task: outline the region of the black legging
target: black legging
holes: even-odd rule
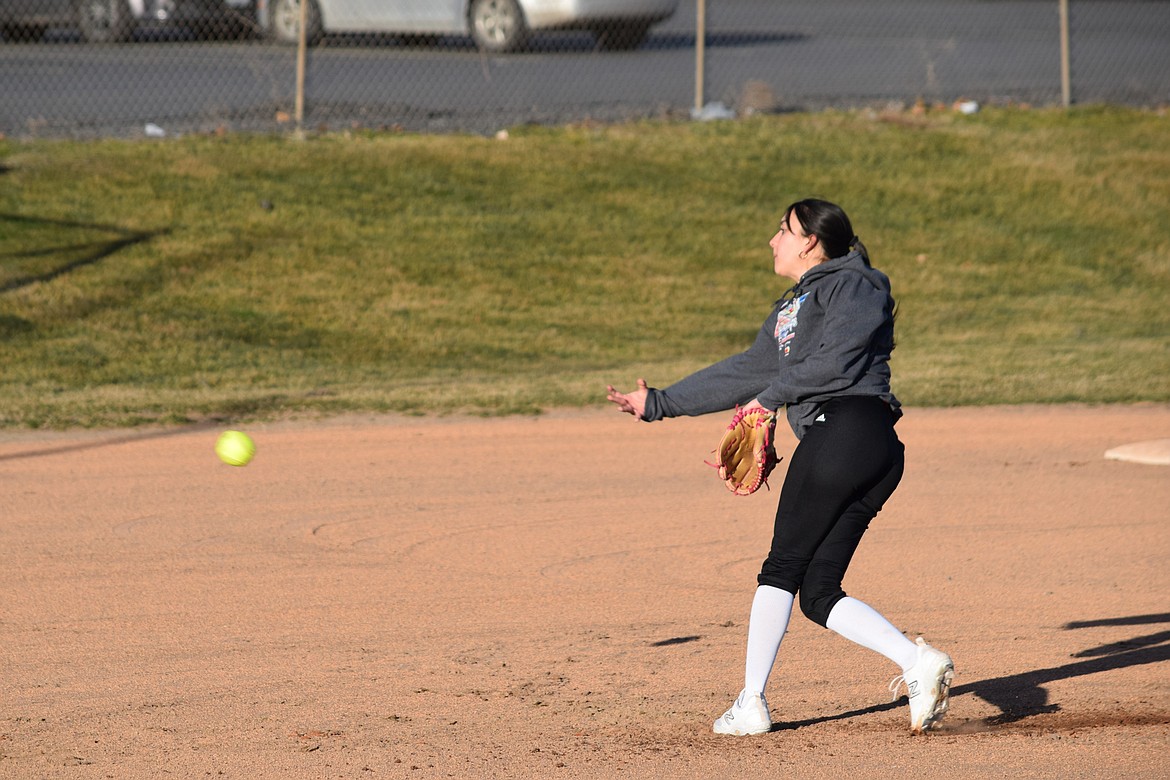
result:
[[[825,420],[813,423],[793,452],[780,496],[771,549],[757,581],[799,595],[801,611],[810,619],[824,627],[832,607],[846,595],[841,587],[844,574],[867,527],[897,487],[904,470],[904,448],[894,430],[894,418],[888,405],[876,396],[839,397],[826,402],[820,411]]]

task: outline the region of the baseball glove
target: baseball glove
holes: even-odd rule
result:
[[[778,462],[774,446],[774,436],[777,420],[776,413],[757,408],[749,410],[737,408],[736,413],[723,434],[716,452],[716,462],[707,464],[716,468],[719,476],[732,493],[745,496],[756,492],[761,485],[766,485],[768,477]]]

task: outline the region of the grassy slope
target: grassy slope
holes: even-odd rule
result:
[[[892,277],[901,308],[894,388],[908,404],[1170,400],[1170,119],[1151,113],[1097,109],[1070,113],[993,111],[974,116],[883,117],[833,113],[761,118],[745,122],[516,130],[508,140],[387,135],[327,136],[301,143],[270,137],[187,138],[162,142],[0,142],[0,333],[0,425],[51,426],[126,424],[318,410],[470,410],[494,413],[598,402],[605,381],[630,384],[637,374],[660,386],[746,345],[786,283],[771,274],[767,243],[783,205],[803,196],[822,196],[845,205],[878,265]]]

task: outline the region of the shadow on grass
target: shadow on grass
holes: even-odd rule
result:
[[[0,223],[41,227],[65,228],[112,233],[114,237],[88,242],[28,249],[0,253],[0,270],[12,261],[23,262],[34,261],[38,258],[50,258],[70,255],[71,259],[38,272],[20,274],[8,279],[0,279],[0,294],[36,283],[50,281],[79,268],[94,264],[130,246],[148,241],[170,231],[162,230],[145,232],[128,230],[114,226],[53,219],[14,214],[0,213]]]
[[[1060,705],[1050,702],[1046,684],[1057,681],[1131,667],[1170,661],[1170,631],[1163,631],[1080,651],[1071,657],[1088,659],[1053,667],[953,686],[950,693],[952,699],[972,693],[999,709],[1001,713],[974,724],[967,724],[955,730],[969,732],[990,730],[1036,715],[1061,711]],[[906,705],[905,696],[896,701],[822,717],[773,724],[772,731],[789,731],[812,725],[896,709]],[[1170,613],[1157,614],[1068,623],[1064,630],[1073,630],[1087,627],[1141,625],[1170,622]],[[1125,708],[1120,707],[1111,723],[1127,723]],[[944,721],[943,731],[950,731]]]

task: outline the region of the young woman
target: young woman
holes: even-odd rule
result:
[[[789,463],[776,514],[772,547],[762,566],[750,612],[744,688],[730,708],[713,724],[716,734],[750,735],[770,731],[771,721],[764,690],[796,601],[807,618],[890,659],[903,671],[890,685],[894,692],[904,682],[909,694],[911,731],[919,734],[937,725],[945,713],[954,667],[950,657],[919,639],[913,643],[877,611],[841,590],[845,572],[865,530],[897,487],[904,469],[904,449],[893,428],[902,411],[891,390],[889,359],[894,346],[894,306],[888,278],[873,266],[843,209],[826,201],[806,199],[789,206],[771,243],[775,273],[797,281],[776,304],[750,348],[660,390],[639,379],[635,390],[626,394],[609,385],[607,398],[621,410],[645,421],[723,411],[739,405],[785,411],[788,422],[799,441]]]

